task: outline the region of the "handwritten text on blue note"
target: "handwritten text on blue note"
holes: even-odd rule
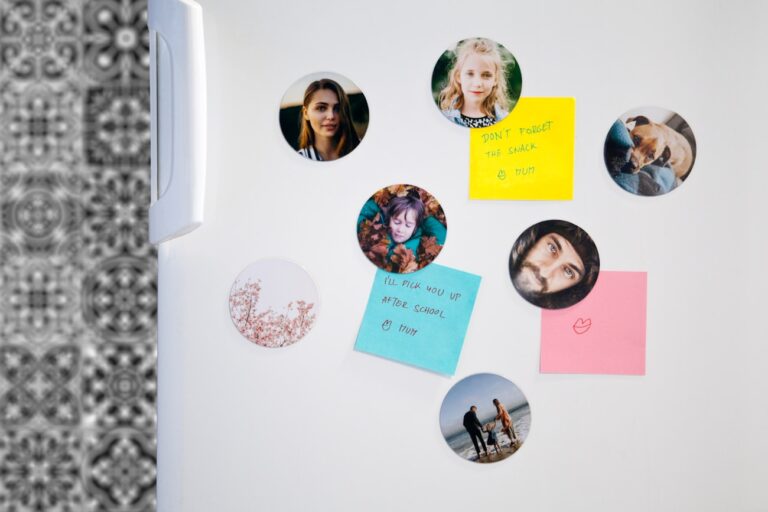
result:
[[[393,274],[378,269],[355,346],[356,350],[381,356],[444,374],[454,375],[481,279],[479,276],[442,266],[433,263],[417,272],[408,274]]]

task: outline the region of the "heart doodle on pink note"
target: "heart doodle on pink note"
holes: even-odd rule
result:
[[[572,326],[575,333],[579,335],[586,333],[590,329],[592,325],[591,319],[585,319],[579,318]]]

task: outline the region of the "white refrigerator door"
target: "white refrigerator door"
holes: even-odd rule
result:
[[[756,2],[508,2],[390,1],[273,2],[203,0],[207,93],[205,218],[198,230],[160,244],[159,295],[158,500],[162,512],[356,510],[724,511],[766,510],[768,347],[763,321],[768,259],[765,156],[767,68],[758,56],[768,45],[767,4]],[[375,272],[356,244],[355,223],[361,205],[377,188],[409,182],[427,189],[441,201],[449,223],[448,239],[436,262],[483,276],[456,376],[449,378],[352,350]],[[468,200],[468,133],[447,123],[431,101],[430,81],[433,65],[447,46],[472,35],[493,38],[515,53],[523,72],[523,96],[568,96],[577,99],[574,201],[517,202]],[[516,294],[506,273],[509,250],[517,235],[533,223],[554,217],[569,220],[587,229],[599,248],[603,270],[648,271],[647,375],[643,377],[539,374],[540,312]],[[622,112],[642,105],[658,105],[679,112],[693,128],[699,149],[692,175],[679,190],[659,198],[636,197],[619,190],[605,171],[602,146],[609,127]],[[437,415],[445,393],[463,376],[490,371],[511,379],[527,394],[532,410],[531,432],[522,450],[502,463],[473,465],[454,455],[441,436]],[[321,301],[318,323],[306,339],[285,349],[265,349],[240,337],[228,315],[228,294],[235,277],[251,260],[279,256],[299,263],[315,278]],[[364,92],[370,108],[370,126],[359,148],[342,160],[321,164],[299,158],[283,139],[277,119],[281,97],[294,80],[316,71],[333,71],[351,78]],[[192,141],[179,150],[195,151]]]

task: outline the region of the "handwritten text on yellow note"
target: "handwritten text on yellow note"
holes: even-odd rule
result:
[[[571,98],[527,98],[521,98],[510,114],[504,119],[491,127],[470,130],[470,199],[555,200],[570,200],[573,196],[574,147],[575,127],[575,100]]]

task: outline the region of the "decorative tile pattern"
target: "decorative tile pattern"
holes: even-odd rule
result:
[[[85,71],[99,83],[122,81],[147,81],[149,76],[149,34],[147,26],[146,1],[114,0],[95,0],[87,3],[84,10],[84,37]]]
[[[149,170],[145,168],[131,169],[104,168],[92,171],[84,196],[85,219],[82,226],[86,255],[92,259],[127,254],[144,257],[156,255],[154,249],[148,242],[148,212],[150,193]]]
[[[86,463],[88,468],[85,484],[87,493],[94,503],[91,504],[92,509],[127,512],[147,512],[155,509],[154,489],[156,476],[156,443],[154,438],[135,430],[118,429],[88,438]]]
[[[77,196],[78,190],[72,188],[71,183],[63,182],[59,173],[29,173],[23,175],[4,190],[4,196],[0,208],[0,227],[4,235],[8,237],[8,242],[29,257],[56,257],[75,262],[79,256],[80,225],[83,221],[83,208]]]
[[[42,80],[51,81],[74,75],[77,71],[80,52],[80,15],[78,3],[74,1],[66,2],[59,0],[12,0],[0,5],[0,65],[2,80]]]
[[[83,510],[83,496],[80,472],[80,467],[83,456],[81,439],[75,432],[65,430],[30,431],[21,430],[0,433],[0,509],[9,511],[62,512],[74,512]]]
[[[89,164],[107,166],[119,165],[132,166],[149,166],[150,136],[149,131],[150,121],[149,92],[145,87],[125,86],[119,85],[90,88],[87,93],[85,104],[85,121],[86,127],[85,150],[86,159]]]
[[[2,289],[0,296],[0,334],[4,343],[25,344],[56,343],[73,335],[80,325],[80,284],[79,273],[70,265],[65,262],[24,257],[20,257],[9,262],[5,262],[0,270],[0,285]]]
[[[102,428],[131,427],[139,429],[154,428],[155,420],[156,375],[155,362],[156,357],[153,345],[142,343],[119,344],[107,343],[93,348],[86,356],[85,365],[82,380],[82,400],[87,423]]]
[[[153,262],[145,258],[137,258],[130,256],[121,256],[105,260],[85,276],[83,283],[83,312],[86,323],[104,338],[111,341],[131,341],[145,339],[152,331],[156,322],[156,273]]]
[[[156,305],[156,251],[148,244],[149,168],[149,50],[145,0],[0,0],[0,512],[151,511],[155,509]]]
[[[66,171],[74,169],[81,159],[82,148],[80,122],[82,115],[82,94],[77,85],[71,82],[58,83],[40,82],[24,84],[14,80],[0,84],[0,162],[4,173],[16,173],[32,170],[50,172],[57,169]]]
[[[69,384],[77,374],[80,361],[80,349],[73,345],[64,345],[52,348],[38,358],[30,350],[23,346],[12,345],[0,347],[0,377],[11,387],[0,396],[0,425],[7,427],[26,426],[39,413],[50,425],[68,427],[78,426],[80,422],[80,408],[77,396],[70,388]]]

